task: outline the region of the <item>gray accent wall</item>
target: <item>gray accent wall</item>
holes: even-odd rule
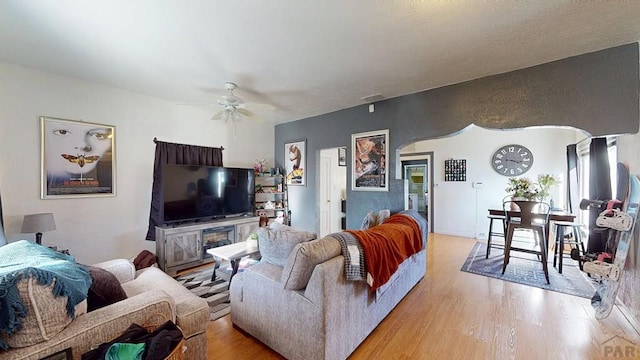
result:
[[[639,102],[639,63],[638,42],[568,58],[532,67],[377,102],[373,113],[369,113],[367,104],[275,126],[275,157],[277,166],[284,167],[285,156],[284,143],[291,140],[306,139],[306,186],[289,186],[289,196],[293,227],[318,231],[317,187],[319,166],[317,159],[320,149],[347,146],[347,229],[359,228],[362,220],[368,211],[387,208],[393,211],[403,210],[403,181],[395,177],[399,149],[415,141],[438,138],[460,131],[471,124],[493,129],[510,129],[548,125],[568,126],[585,130],[594,136],[636,133],[640,125]],[[389,128],[389,192],[351,191],[351,134]]]

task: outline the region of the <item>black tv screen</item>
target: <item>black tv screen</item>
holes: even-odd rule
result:
[[[198,221],[203,221],[227,217],[253,214],[254,208],[254,187],[255,181],[253,169],[165,164],[162,170],[163,196],[163,223],[168,224],[177,222]]]

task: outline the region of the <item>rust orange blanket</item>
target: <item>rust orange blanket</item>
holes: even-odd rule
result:
[[[421,229],[417,222],[409,216],[400,214],[396,214],[391,216],[381,224],[366,230],[346,230],[357,238],[363,249],[366,270],[372,276],[373,282],[369,284],[372,291],[386,283],[395,272],[403,261],[407,258],[421,250],[423,246]]]

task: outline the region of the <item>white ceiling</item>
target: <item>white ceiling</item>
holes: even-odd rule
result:
[[[17,64],[157,97],[176,103],[193,102],[211,102],[224,93],[224,81],[233,81],[241,87],[234,93],[249,102],[270,103],[278,108],[262,116],[278,124],[363,104],[362,98],[376,94],[390,98],[521,68],[640,40],[640,1],[463,1],[303,0],[299,1],[271,0],[184,1],[174,0],[0,0],[0,61]]]

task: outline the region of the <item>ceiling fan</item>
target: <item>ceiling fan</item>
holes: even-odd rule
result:
[[[268,104],[250,103],[246,103],[238,96],[234,95],[233,91],[239,87],[234,82],[226,82],[225,87],[227,94],[218,97],[218,105],[222,108],[212,116],[212,120],[220,120],[236,122],[240,121],[243,117],[257,121],[263,121],[265,120],[254,111],[271,111],[275,110],[275,106]]]

